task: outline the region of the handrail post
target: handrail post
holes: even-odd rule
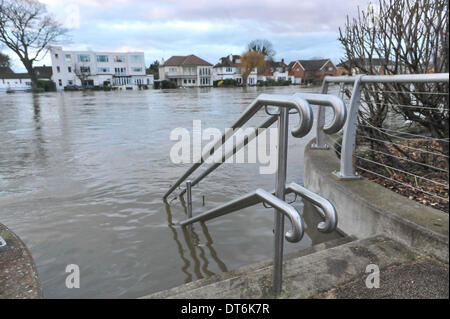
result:
[[[332,173],[338,180],[344,180],[359,179],[360,177],[355,171],[353,163],[353,154],[355,150],[356,142],[356,135],[358,123],[358,112],[360,107],[362,84],[362,78],[366,75],[357,75],[354,83],[350,103],[347,122],[344,128],[343,140],[341,149],[340,168],[339,172],[336,171]]]
[[[285,108],[280,108],[280,113],[278,123],[278,163],[276,182],[276,197],[283,201],[285,200],[285,187],[286,181],[287,161],[288,139],[288,122],[289,110]],[[275,210],[274,217],[275,224],[274,235],[274,251],[273,274],[273,292],[275,296],[281,294],[282,284],[283,250],[284,238],[284,215],[279,210]]]
[[[187,206],[187,212],[188,218],[192,218],[192,184],[190,180],[186,182],[186,188]]]
[[[316,127],[316,138],[315,142],[311,146],[312,149],[329,149],[329,147],[326,143],[326,137],[325,133],[323,129],[325,125],[325,108],[324,106],[320,106],[319,108]],[[321,94],[328,94],[328,89],[329,85],[328,82],[325,77],[322,84]]]

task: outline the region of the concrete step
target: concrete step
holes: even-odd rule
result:
[[[210,277],[194,281],[174,288],[159,292],[143,297],[141,298],[170,298],[180,293],[180,289],[187,291],[197,289],[211,284],[241,276],[247,273],[273,266],[273,260],[265,260],[260,262],[249,265],[224,273],[214,275]],[[344,237],[332,240],[322,243],[313,246],[296,252],[289,253],[284,256],[285,261],[290,259],[302,257],[316,252],[334,247],[348,243],[356,239],[352,236],[344,236]]]
[[[369,238],[351,241],[351,238],[342,239],[342,243],[336,242],[334,248],[332,243],[313,248],[309,252],[304,252],[291,255],[285,258],[283,274],[283,291],[280,298],[310,298],[351,281],[366,274],[366,267],[370,264],[376,264],[380,270],[397,265],[412,263],[421,256],[399,243],[382,235]],[[204,279],[143,297],[144,298],[170,298],[185,299],[208,298],[228,299],[235,298],[272,298],[271,289],[272,266],[270,262],[262,262],[237,269],[230,272]]]

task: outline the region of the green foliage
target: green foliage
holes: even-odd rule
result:
[[[213,84],[214,87],[234,87],[239,86],[239,85],[236,80],[232,79],[224,79],[226,80],[222,80],[214,81]]]
[[[38,92],[52,92],[56,91],[56,86],[55,82],[48,80],[38,80],[37,83],[37,88]]]
[[[11,61],[9,56],[0,52],[0,67],[11,67]]]
[[[159,78],[159,68],[160,64],[159,61],[155,60],[149,67],[147,70],[147,74],[151,74],[153,75],[155,80],[158,80]]]
[[[287,86],[291,85],[291,80],[287,80],[279,79],[276,81],[272,79],[269,79],[265,81],[258,81],[258,85],[261,86]]]

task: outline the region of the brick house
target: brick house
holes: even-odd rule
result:
[[[318,83],[322,82],[324,77],[327,75],[333,75],[333,76],[337,74],[337,68],[330,59],[320,59],[318,60],[298,60],[294,61],[289,64],[289,76],[291,79],[292,83],[297,84]]]

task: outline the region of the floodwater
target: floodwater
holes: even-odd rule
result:
[[[253,99],[260,93],[294,93],[303,90],[297,86],[264,88],[217,88],[106,92],[73,92],[33,95],[28,93],[0,94],[0,222],[8,226],[24,240],[36,262],[45,298],[134,298],[273,257],[273,210],[259,205],[194,226],[191,232],[174,224],[186,218],[183,204],[177,198],[166,205],[161,197],[189,165],[171,163],[169,153],[175,142],[170,140],[170,132],[179,126],[192,131],[192,120],[202,120],[202,128],[215,127],[222,131],[233,123]],[[269,191],[275,188],[275,175],[259,175],[259,164],[224,164],[193,190],[194,214],[226,202],[259,187]],[[296,244],[285,242],[285,252],[291,252],[337,237],[337,234],[320,234],[315,229],[319,219],[315,212],[302,213],[308,226],[303,240]],[[314,133],[305,138],[297,139],[289,136],[288,181],[302,183],[303,149]],[[66,289],[66,267],[71,263],[80,267],[81,285],[79,289]],[[250,124],[258,124],[266,115],[261,111]],[[302,204],[298,198],[294,205],[301,212]],[[297,124],[296,115],[291,115],[291,124]],[[309,87],[308,92],[319,90]]]

